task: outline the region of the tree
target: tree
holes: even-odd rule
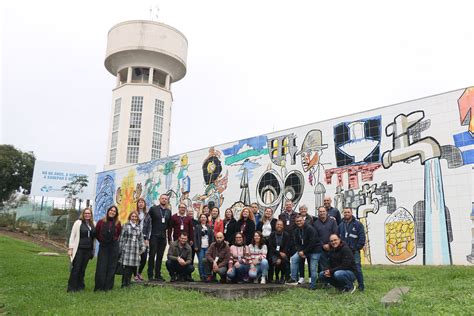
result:
[[[77,197],[77,195],[83,192],[85,187],[87,187],[89,182],[87,176],[74,176],[71,181],[62,187],[61,186],[61,190],[67,193],[67,198],[72,202],[73,208],[75,204],[75,200]]]
[[[29,193],[31,187],[34,165],[36,159],[33,152],[24,152],[15,148],[13,145],[0,145],[0,203],[9,199],[10,196],[16,191],[20,190],[24,193]]]

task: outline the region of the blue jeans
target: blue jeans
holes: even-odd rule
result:
[[[198,252],[197,254],[198,258],[198,267],[200,278],[207,277],[207,275],[205,267],[205,255],[207,251],[207,248],[201,248]]]
[[[361,267],[361,263],[360,250],[356,250],[354,254],[354,257],[357,271],[356,275],[355,275],[358,282],[359,288],[359,290],[364,290],[364,281]]]
[[[319,277],[323,282],[328,283],[329,283],[338,289],[342,289],[351,290],[353,287],[353,282],[354,282],[356,278],[353,272],[349,270],[339,270],[334,272],[332,276],[328,278],[328,277],[324,276],[324,271],[320,271]]]
[[[237,269],[234,265],[231,270],[231,271],[227,273],[227,276],[233,281],[240,281],[248,279],[248,274],[250,267],[250,265],[246,264],[240,264],[238,268]]]
[[[311,289],[315,289],[316,285],[316,281],[317,271],[318,264],[321,253],[311,253],[306,255],[310,260],[310,264],[311,280],[310,287]],[[290,262],[291,278],[294,280],[298,280],[299,265],[300,261],[306,260],[304,258],[300,257],[298,252],[297,252],[290,258]]]
[[[254,271],[250,270],[249,273],[249,278],[251,279],[255,279],[261,276],[266,277],[268,277],[268,274],[269,264],[267,260],[268,259],[262,259],[262,261],[258,264],[256,266],[256,270]]]

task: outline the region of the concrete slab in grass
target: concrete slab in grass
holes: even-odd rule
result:
[[[39,252],[38,255],[43,256],[53,256],[57,257],[61,255],[60,254],[55,252]]]
[[[409,293],[408,292],[410,288],[408,287],[399,287],[391,289],[383,298],[382,296],[381,302],[385,307],[389,307],[389,306],[401,303],[403,295],[407,293]]]
[[[145,282],[145,286],[171,287],[176,289],[193,290],[201,292],[205,294],[220,298],[232,300],[232,299],[249,298],[258,298],[263,296],[280,292],[289,288],[287,286],[278,284],[267,284],[263,285],[257,284],[226,284],[212,283],[190,282],[177,282],[173,283],[165,282]]]

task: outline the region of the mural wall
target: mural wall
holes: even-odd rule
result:
[[[119,207],[121,220],[125,221],[130,211],[134,209],[138,198],[143,196],[149,205],[157,203],[160,193],[169,195],[174,214],[178,202],[183,202],[197,215],[205,204],[213,204],[223,209],[231,207],[237,217],[243,206],[255,202],[262,208],[271,207],[278,216],[286,200],[292,200],[297,207],[305,203],[313,215],[325,196],[331,196],[335,207],[342,211],[343,206],[353,207],[356,216],[366,228],[367,242],[363,252],[363,263],[368,264],[422,264],[431,265],[474,264],[474,208],[472,179],[474,156],[474,87],[447,93],[292,129],[254,137],[124,168],[98,173],[97,178],[94,215],[96,219],[103,216],[107,207],[115,203]]]

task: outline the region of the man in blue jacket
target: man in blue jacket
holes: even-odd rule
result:
[[[361,267],[361,263],[360,250],[364,247],[366,240],[365,235],[365,231],[363,226],[353,215],[352,209],[349,207],[345,207],[343,213],[343,219],[339,227],[339,234],[343,242],[350,247],[353,252],[357,270],[356,275],[360,291],[364,291],[364,283],[362,271]]]
[[[306,223],[301,215],[296,215],[296,227],[293,232],[295,248],[296,248],[296,252],[290,259],[291,280],[288,284],[297,285],[298,283],[299,262],[310,258],[310,264],[311,278],[310,289],[314,290],[316,287],[316,281],[318,276],[317,271],[318,262],[322,251],[322,248],[319,236],[316,230],[310,225]]]

